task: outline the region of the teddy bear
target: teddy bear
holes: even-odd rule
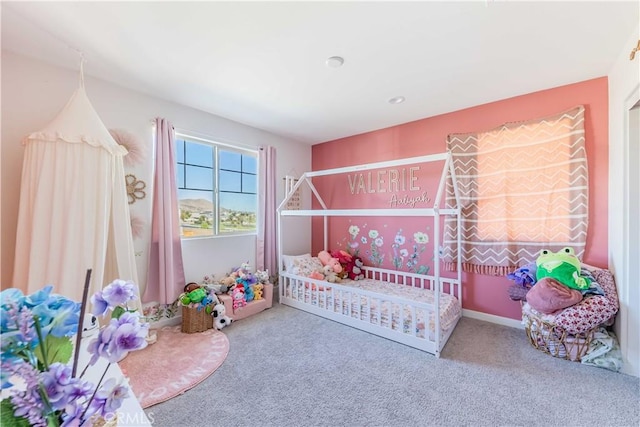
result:
[[[324,251],[320,251],[318,254],[318,258],[319,258],[323,266],[329,265],[336,274],[342,273],[342,267],[338,259],[331,256],[330,252]]]
[[[254,300],[260,300],[264,298],[262,297],[264,285],[260,283],[253,285],[254,296]]]
[[[353,257],[351,262],[348,265],[346,269],[347,275],[348,278],[354,280],[360,280],[364,279],[364,273],[362,269],[364,265],[362,259],[359,257]]]
[[[242,286],[236,286],[232,291],[233,309],[235,310],[241,307],[242,307],[246,306],[247,302],[245,300],[245,296],[244,287]]]
[[[214,327],[218,330],[220,330],[226,326],[230,325],[233,321],[230,317],[226,315],[226,309],[224,305],[219,303],[215,305],[212,311],[212,314],[214,318]]]
[[[325,280],[332,283],[338,282],[340,279],[338,275],[334,270],[331,265],[325,265],[323,268],[322,274],[324,275],[324,280]]]

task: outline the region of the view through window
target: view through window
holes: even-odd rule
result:
[[[176,172],[181,234],[183,238],[216,236],[237,233],[256,233],[257,199],[257,156],[255,152],[183,135],[178,135],[176,139]]]

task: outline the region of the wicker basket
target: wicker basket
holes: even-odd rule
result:
[[[182,324],[181,331],[185,333],[191,333],[202,332],[207,330],[213,328],[213,317],[211,314],[207,314],[206,309],[200,306],[196,307],[182,306]]]
[[[533,347],[550,355],[556,357],[579,362],[586,353],[597,327],[586,332],[575,335],[567,333],[563,328],[544,321],[536,317],[523,312],[523,321],[526,333],[530,343]]]

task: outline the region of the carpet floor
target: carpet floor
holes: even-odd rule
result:
[[[123,372],[129,379],[130,386],[143,407],[146,408],[177,396],[192,388],[210,376],[226,359],[229,349],[229,342],[225,334],[214,329],[210,329],[204,332],[188,334],[180,332],[180,326],[170,326],[157,330],[157,342],[140,351],[132,352],[123,360],[119,364]]]

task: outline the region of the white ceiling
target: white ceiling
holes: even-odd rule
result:
[[[488,0],[461,2],[240,2],[2,2],[2,48],[72,69],[79,69],[79,50],[86,57],[85,73],[131,89],[185,105],[310,144],[332,140],[540,90],[606,75],[640,18],[639,1],[615,2],[501,2]],[[326,67],[325,60],[337,54],[346,60],[341,68]],[[386,101],[395,96],[406,96],[404,104],[392,105]]]

